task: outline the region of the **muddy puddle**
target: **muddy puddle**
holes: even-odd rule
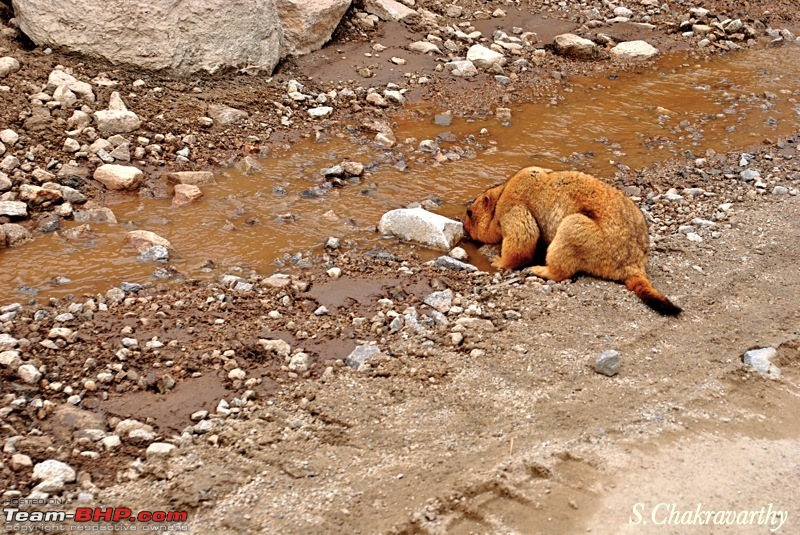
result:
[[[400,146],[390,153],[352,138],[301,142],[289,150],[275,149],[270,157],[261,160],[264,171],[246,176],[232,169],[217,170],[217,185],[203,187],[203,200],[181,208],[171,206],[171,194],[162,199],[141,199],[132,195],[108,200],[119,225],[92,224],[94,234],[88,239],[68,242],[54,235],[37,235],[36,241],[18,248],[1,250],[0,303],[24,300],[37,293],[43,297],[102,292],[123,281],[146,283],[160,266],[138,261],[136,251],[123,246],[124,232],[142,228],[168,238],[176,251],[169,264],[182,275],[201,278],[241,265],[265,274],[298,261],[297,253],[319,253],[328,236],[339,237],[343,244],[365,248],[394,248],[397,241],[380,238],[374,227],[384,211],[428,199],[438,202],[434,210],[447,216],[460,217],[465,203],[486,187],[529,165],[582,170],[606,178],[625,168],[637,169],[674,157],[702,157],[707,149],[722,151],[793,132],[800,116],[800,46],[746,51],[698,63],[681,54],[666,57],[636,73],[611,73],[605,78],[570,79],[570,88],[556,102],[538,102],[512,108],[510,120],[492,116],[453,119],[449,126],[435,125],[434,115],[445,111],[419,106],[405,110],[394,130]],[[316,197],[308,192],[322,180],[321,171],[345,159],[359,161],[368,167],[364,177]],[[436,138],[446,159],[438,163],[433,153],[418,150],[421,140]],[[485,267],[474,248],[469,249],[471,260]],[[418,250],[422,257],[434,257],[438,252]]]

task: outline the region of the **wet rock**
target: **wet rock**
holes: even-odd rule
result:
[[[620,370],[620,352],[613,350],[606,350],[597,357],[594,367],[597,373],[611,377],[617,375]]]
[[[278,7],[274,1],[248,0],[230,2],[223,0],[190,1],[179,6],[136,0],[109,3],[96,0],[84,0],[79,4],[46,0],[15,0],[14,11],[21,31],[42,48],[51,47],[90,56],[104,58],[114,64],[121,64],[154,71],[166,70],[179,75],[186,75],[199,71],[214,72],[224,67],[245,68],[250,72],[261,70],[271,72],[280,59],[281,32]]]
[[[183,172],[175,172],[169,173],[165,176],[169,181],[181,184],[186,184],[198,186],[216,184],[215,178],[213,173],[208,171],[187,171]]]
[[[781,375],[780,369],[771,362],[777,355],[777,351],[771,347],[764,348],[754,349],[744,352],[743,359],[744,364],[749,365],[756,369],[760,373],[776,377]]]
[[[455,61],[449,62],[443,66],[453,75],[459,77],[471,77],[479,74],[477,69],[471,61],[465,60],[459,60]]]
[[[468,49],[466,59],[474,64],[476,68],[489,69],[496,65],[501,66],[505,65],[506,59],[504,55],[500,53],[485,47],[477,43]]]
[[[0,216],[17,217],[27,217],[27,204],[23,202],[19,201],[0,201]]]
[[[611,57],[619,60],[630,61],[637,61],[649,59],[657,55],[660,52],[654,47],[645,41],[641,40],[637,40],[620,43],[610,50]]]
[[[22,68],[19,61],[12,57],[7,56],[0,58],[0,79],[4,78],[10,74],[17,72]]]
[[[303,55],[321,48],[330,38],[350,4],[352,0],[316,0],[312,2],[305,0],[278,0],[277,5],[283,33],[283,46],[281,52],[281,57]]]
[[[85,210],[75,211],[73,216],[75,221],[81,223],[107,223],[116,224],[117,220],[113,212],[108,208],[90,208]]]
[[[379,223],[379,230],[382,234],[395,236],[406,241],[411,241],[442,250],[450,250],[463,236],[463,227],[461,223],[419,208],[393,210],[384,214]]]
[[[142,252],[138,258],[141,262],[164,263],[169,260],[169,250],[165,247],[161,245],[155,245]]]
[[[106,292],[105,296],[108,301],[112,303],[118,303],[122,302],[125,297],[125,293],[122,289],[118,288],[111,288]]]
[[[171,242],[153,232],[144,230],[137,230],[128,232],[125,239],[126,243],[134,247],[138,252],[143,253],[156,245],[164,247],[168,250],[172,250]]]
[[[557,35],[554,40],[554,47],[556,52],[561,55],[578,59],[592,59],[598,56],[599,53],[597,45],[592,41],[570,33]]]
[[[449,256],[439,256],[435,261],[435,265],[439,267],[461,271],[474,272],[479,270],[474,266],[458,260]]]
[[[459,247],[454,247],[447,255],[457,260],[461,260],[462,261],[468,259],[468,254],[463,248]]]
[[[93,178],[102,183],[108,190],[129,190],[136,189],[141,183],[144,178],[144,173],[136,167],[113,164],[104,164],[97,168],[94,173]]]
[[[33,240],[32,234],[25,228],[18,224],[8,223],[1,226],[2,230],[0,234],[4,234],[6,245],[10,247],[19,246]]]
[[[36,232],[42,233],[46,234],[54,232],[60,229],[60,216],[53,214],[51,214],[41,219],[36,229]]]
[[[247,156],[236,162],[235,166],[237,170],[246,175],[263,171],[263,167],[259,161],[255,158],[250,156]]]
[[[37,464],[34,466],[32,478],[35,480],[59,480],[65,483],[75,482],[76,478],[76,473],[74,469],[67,464],[57,460],[51,459]]]
[[[173,206],[183,206],[192,203],[201,198],[203,194],[199,188],[195,185],[185,184],[177,184],[174,189],[174,196],[172,202]]]
[[[356,370],[371,357],[376,354],[381,353],[380,349],[377,345],[367,344],[363,344],[356,347],[345,359],[345,364]]]
[[[378,16],[381,20],[388,21],[401,21],[413,24],[419,20],[419,13],[403,4],[393,0],[365,0],[364,5],[364,9],[369,13]]]

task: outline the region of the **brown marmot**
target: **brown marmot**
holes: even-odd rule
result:
[[[649,242],[647,225],[642,213],[631,200],[618,190],[590,175],[572,171],[557,172],[539,167],[529,167],[520,171],[505,183],[490,188],[467,206],[464,230],[471,239],[488,244],[502,243],[500,255],[491,263],[498,268],[515,269],[531,264],[540,239],[547,246],[546,265],[529,267],[529,272],[544,279],[560,281],[570,278],[579,272],[606,279],[622,282],[647,305],[662,314],[677,315],[683,310],[653,288],[646,275],[647,251]]]

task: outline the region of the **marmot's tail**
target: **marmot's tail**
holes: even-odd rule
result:
[[[676,315],[682,312],[681,308],[674,304],[666,297],[655,289],[644,274],[638,274],[626,280],[625,284],[628,289],[633,292],[648,306],[663,315]]]

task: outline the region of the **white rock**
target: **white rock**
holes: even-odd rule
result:
[[[423,53],[428,53],[433,52],[439,54],[443,53],[439,47],[433,43],[426,41],[416,41],[407,46],[409,50],[418,52]]]
[[[126,243],[132,245],[138,252],[143,253],[156,245],[161,246],[170,251],[172,250],[172,246],[169,241],[153,232],[145,230],[135,230],[127,233],[125,240]]]
[[[312,108],[308,110],[308,114],[313,118],[319,118],[324,117],[329,115],[333,112],[333,108],[328,106],[321,106],[319,107]]]
[[[766,348],[753,349],[744,353],[743,362],[748,365],[753,366],[758,372],[774,376],[778,376],[781,374],[780,369],[775,366],[772,361],[777,355],[777,351],[771,347],[764,347]]]
[[[646,60],[656,56],[659,52],[657,49],[645,41],[641,40],[620,43],[610,50],[611,57],[621,60],[630,61]]]
[[[45,90],[50,92],[54,91],[59,87],[64,85],[79,97],[89,102],[95,102],[95,96],[92,88],[90,84],[78,80],[73,76],[61,70],[57,69],[51,72],[48,78],[48,82]]]
[[[76,477],[76,473],[74,469],[67,464],[56,460],[51,459],[42,462],[35,465],[33,471],[33,479],[38,481],[56,479],[63,481],[65,483],[69,483],[75,481]]]
[[[400,21],[413,22],[419,18],[419,14],[414,10],[405,5],[393,0],[366,0],[364,3],[364,9],[369,13],[373,14],[386,21]]]
[[[580,59],[592,59],[598,54],[598,46],[592,41],[570,33],[557,35],[554,40],[554,46],[557,53],[564,56]]]
[[[269,340],[265,339],[258,339],[258,345],[261,345],[265,350],[269,352],[273,352],[279,356],[285,358],[289,356],[291,352],[291,346],[286,342],[284,340],[278,339]]]
[[[19,61],[12,57],[6,57],[0,58],[0,79],[4,78],[8,75],[19,71],[21,67]]]
[[[27,206],[25,202],[17,201],[0,201],[0,216],[19,217],[23,217],[27,216]]]
[[[506,59],[504,55],[479,44],[477,44],[470,47],[467,52],[466,59],[474,64],[477,68],[488,69],[494,65],[498,65],[502,66],[506,63]]]
[[[110,110],[101,110],[94,113],[94,117],[97,123],[97,127],[100,132],[110,135],[116,134],[129,133],[138,129],[141,125],[141,121],[137,115],[133,112],[125,110]]]
[[[94,173],[93,178],[102,183],[108,190],[129,190],[137,188],[144,178],[144,173],[136,167],[111,164],[104,164],[97,168]]]
[[[12,350],[17,347],[18,343],[17,339],[6,333],[0,333],[0,351],[7,351]]]
[[[8,129],[0,130],[0,140],[4,143],[9,146],[14,146],[19,139],[19,135],[14,130]]]
[[[449,70],[454,76],[463,77],[471,77],[479,74],[476,67],[471,61],[465,60],[457,60],[445,64],[445,68]]]
[[[449,251],[464,236],[462,223],[437,214],[432,213],[420,208],[391,210],[383,215],[379,224],[379,231],[385,235],[393,235],[407,241],[413,241],[437,249]]]
[[[201,198],[203,194],[200,189],[196,185],[186,184],[177,184],[174,189],[174,196],[172,202],[173,206],[183,206],[191,203]]]
[[[303,372],[308,370],[309,359],[309,355],[303,352],[299,352],[291,357],[289,365],[290,370],[299,372]]]
[[[330,38],[345,12],[351,4],[351,0],[276,0],[283,32],[283,46],[280,57],[303,55],[321,48]]]
[[[28,384],[34,384],[38,382],[42,375],[40,371],[34,366],[30,364],[25,364],[18,367],[17,373],[20,378],[24,382]]]
[[[161,459],[170,457],[176,448],[175,444],[156,442],[149,444],[146,450],[146,457],[148,460],[153,459]]]
[[[50,0],[14,0],[15,16],[21,30],[36,44],[107,59],[113,63],[130,65],[138,69],[167,70],[177,74],[189,74],[201,70],[213,72],[225,67],[247,68],[249,72],[260,70],[271,72],[280,59],[282,36],[277,6],[275,0],[184,0],[179,4],[146,0],[81,0],[77,2],[54,2]]]

